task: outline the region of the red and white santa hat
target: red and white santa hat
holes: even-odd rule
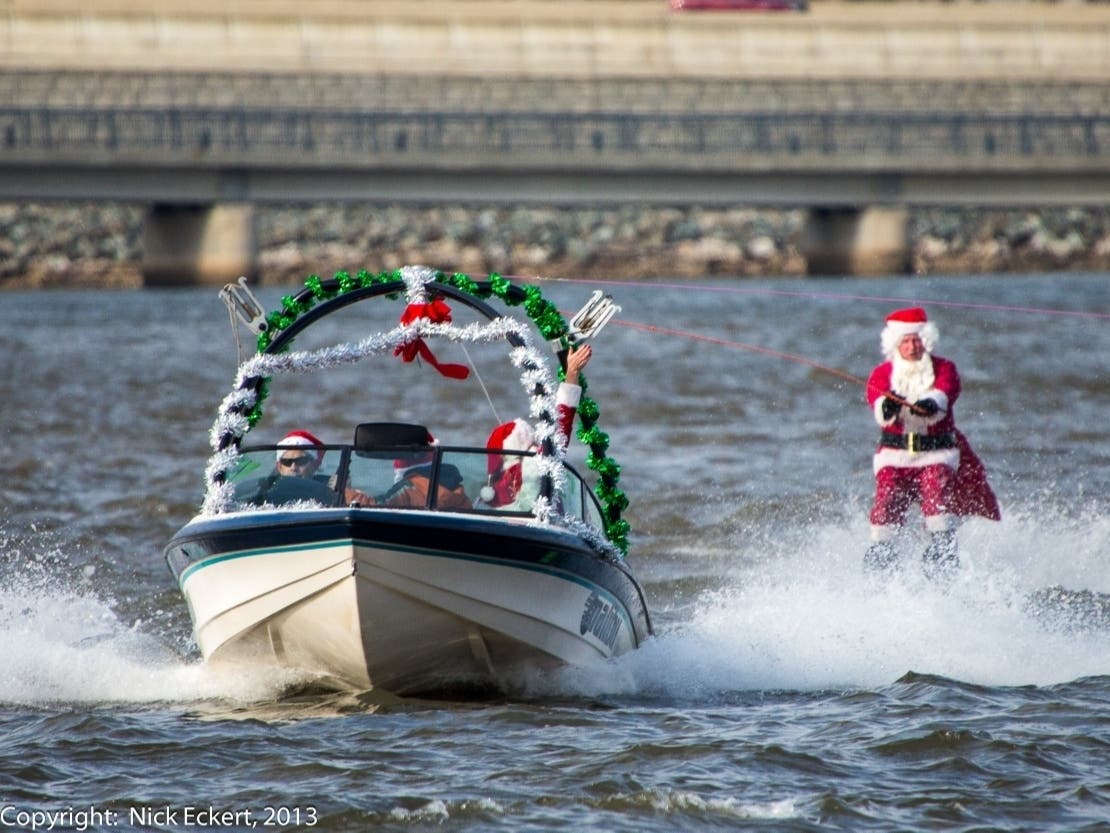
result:
[[[517,418],[512,421],[499,425],[492,431],[487,440],[486,448],[491,451],[527,451],[533,449],[536,444],[534,428],[523,419]],[[499,455],[492,454],[488,457],[487,468],[490,475],[496,474],[501,468],[504,459]]]
[[[881,335],[881,346],[883,355],[889,357],[895,354],[899,343],[906,335],[915,334],[919,335],[927,352],[932,352],[939,338],[939,332],[935,324],[929,321],[925,309],[918,307],[895,310],[887,316]]]
[[[503,467],[516,478],[515,486],[510,491],[520,488],[520,458],[506,460],[503,455],[495,452],[510,451],[527,451],[535,449],[536,445],[535,431],[531,425],[523,419],[518,418],[497,426],[490,434],[485,447],[491,452],[487,459],[487,470],[491,480],[500,475]],[[485,485],[480,491],[481,501],[493,505],[498,492],[490,485]],[[513,465],[517,466],[514,472]],[[502,502],[507,502],[503,497]]]
[[[277,457],[280,460],[285,450],[296,447],[314,448],[318,463],[322,461],[325,454],[322,441],[306,430],[298,429],[290,432],[278,442]]]

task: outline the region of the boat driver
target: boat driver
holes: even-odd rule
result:
[[[326,453],[323,442],[307,430],[298,429],[290,432],[278,443],[276,467],[278,476],[287,477],[299,477],[313,479],[323,483],[334,489],[334,485],[326,475],[316,475]],[[370,501],[369,497],[359,490],[348,487],[344,492],[344,502],[348,505]]]
[[[278,475],[314,478],[326,452],[321,441],[307,430],[298,429],[288,433],[278,444],[276,468]]]

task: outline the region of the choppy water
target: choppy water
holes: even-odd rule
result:
[[[481,704],[401,702],[373,696],[297,694],[287,680],[223,676],[199,664],[184,606],[161,559],[161,546],[199,505],[209,425],[237,364],[227,318],[213,290],[0,294],[0,406],[4,443],[0,577],[0,828],[53,829],[558,830],[1110,830],[1110,630],[1097,594],[1110,593],[1110,369],[1110,275],[883,280],[706,282],[607,286],[623,307],[619,322],[668,328],[669,333],[613,324],[601,335],[588,375],[632,502],[633,562],[649,593],[659,637],[616,663],[535,680],[529,697]],[[1006,516],[1000,525],[974,520],[960,531],[965,569],[946,593],[909,574],[878,587],[861,575],[874,429],[857,384],[771,350],[865,377],[876,360],[882,316],[909,301],[926,303],[942,330],[940,353],[958,361],[966,384],[958,419],[987,465]],[[312,419],[340,437],[348,423],[342,391],[322,389]],[[544,291],[568,311],[578,306],[595,284],[547,283]],[[429,407],[415,385],[402,400],[370,397],[410,415]],[[469,417],[444,413],[441,430],[461,442]],[[1070,607],[1031,595],[1056,585],[1071,590]],[[271,306],[282,292],[261,293]]]

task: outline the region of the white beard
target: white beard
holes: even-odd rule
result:
[[[935,378],[931,354],[926,353],[919,361],[908,361],[896,354],[892,360],[891,390],[911,402],[915,402],[934,388]]]

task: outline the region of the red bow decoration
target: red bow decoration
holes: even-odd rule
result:
[[[400,320],[401,325],[407,325],[416,320],[423,318],[427,319],[432,323],[448,323],[452,321],[450,308],[441,298],[436,298],[430,303],[412,303],[407,306]]]
[[[411,362],[418,356],[429,364],[445,377],[461,380],[469,376],[469,368],[464,365],[439,362],[421,337],[417,337],[411,341],[395,348],[394,355],[399,356],[406,362]],[[404,326],[420,319],[426,319],[433,323],[451,323],[451,309],[442,299],[437,298],[430,303],[414,303],[407,305],[399,323]]]

